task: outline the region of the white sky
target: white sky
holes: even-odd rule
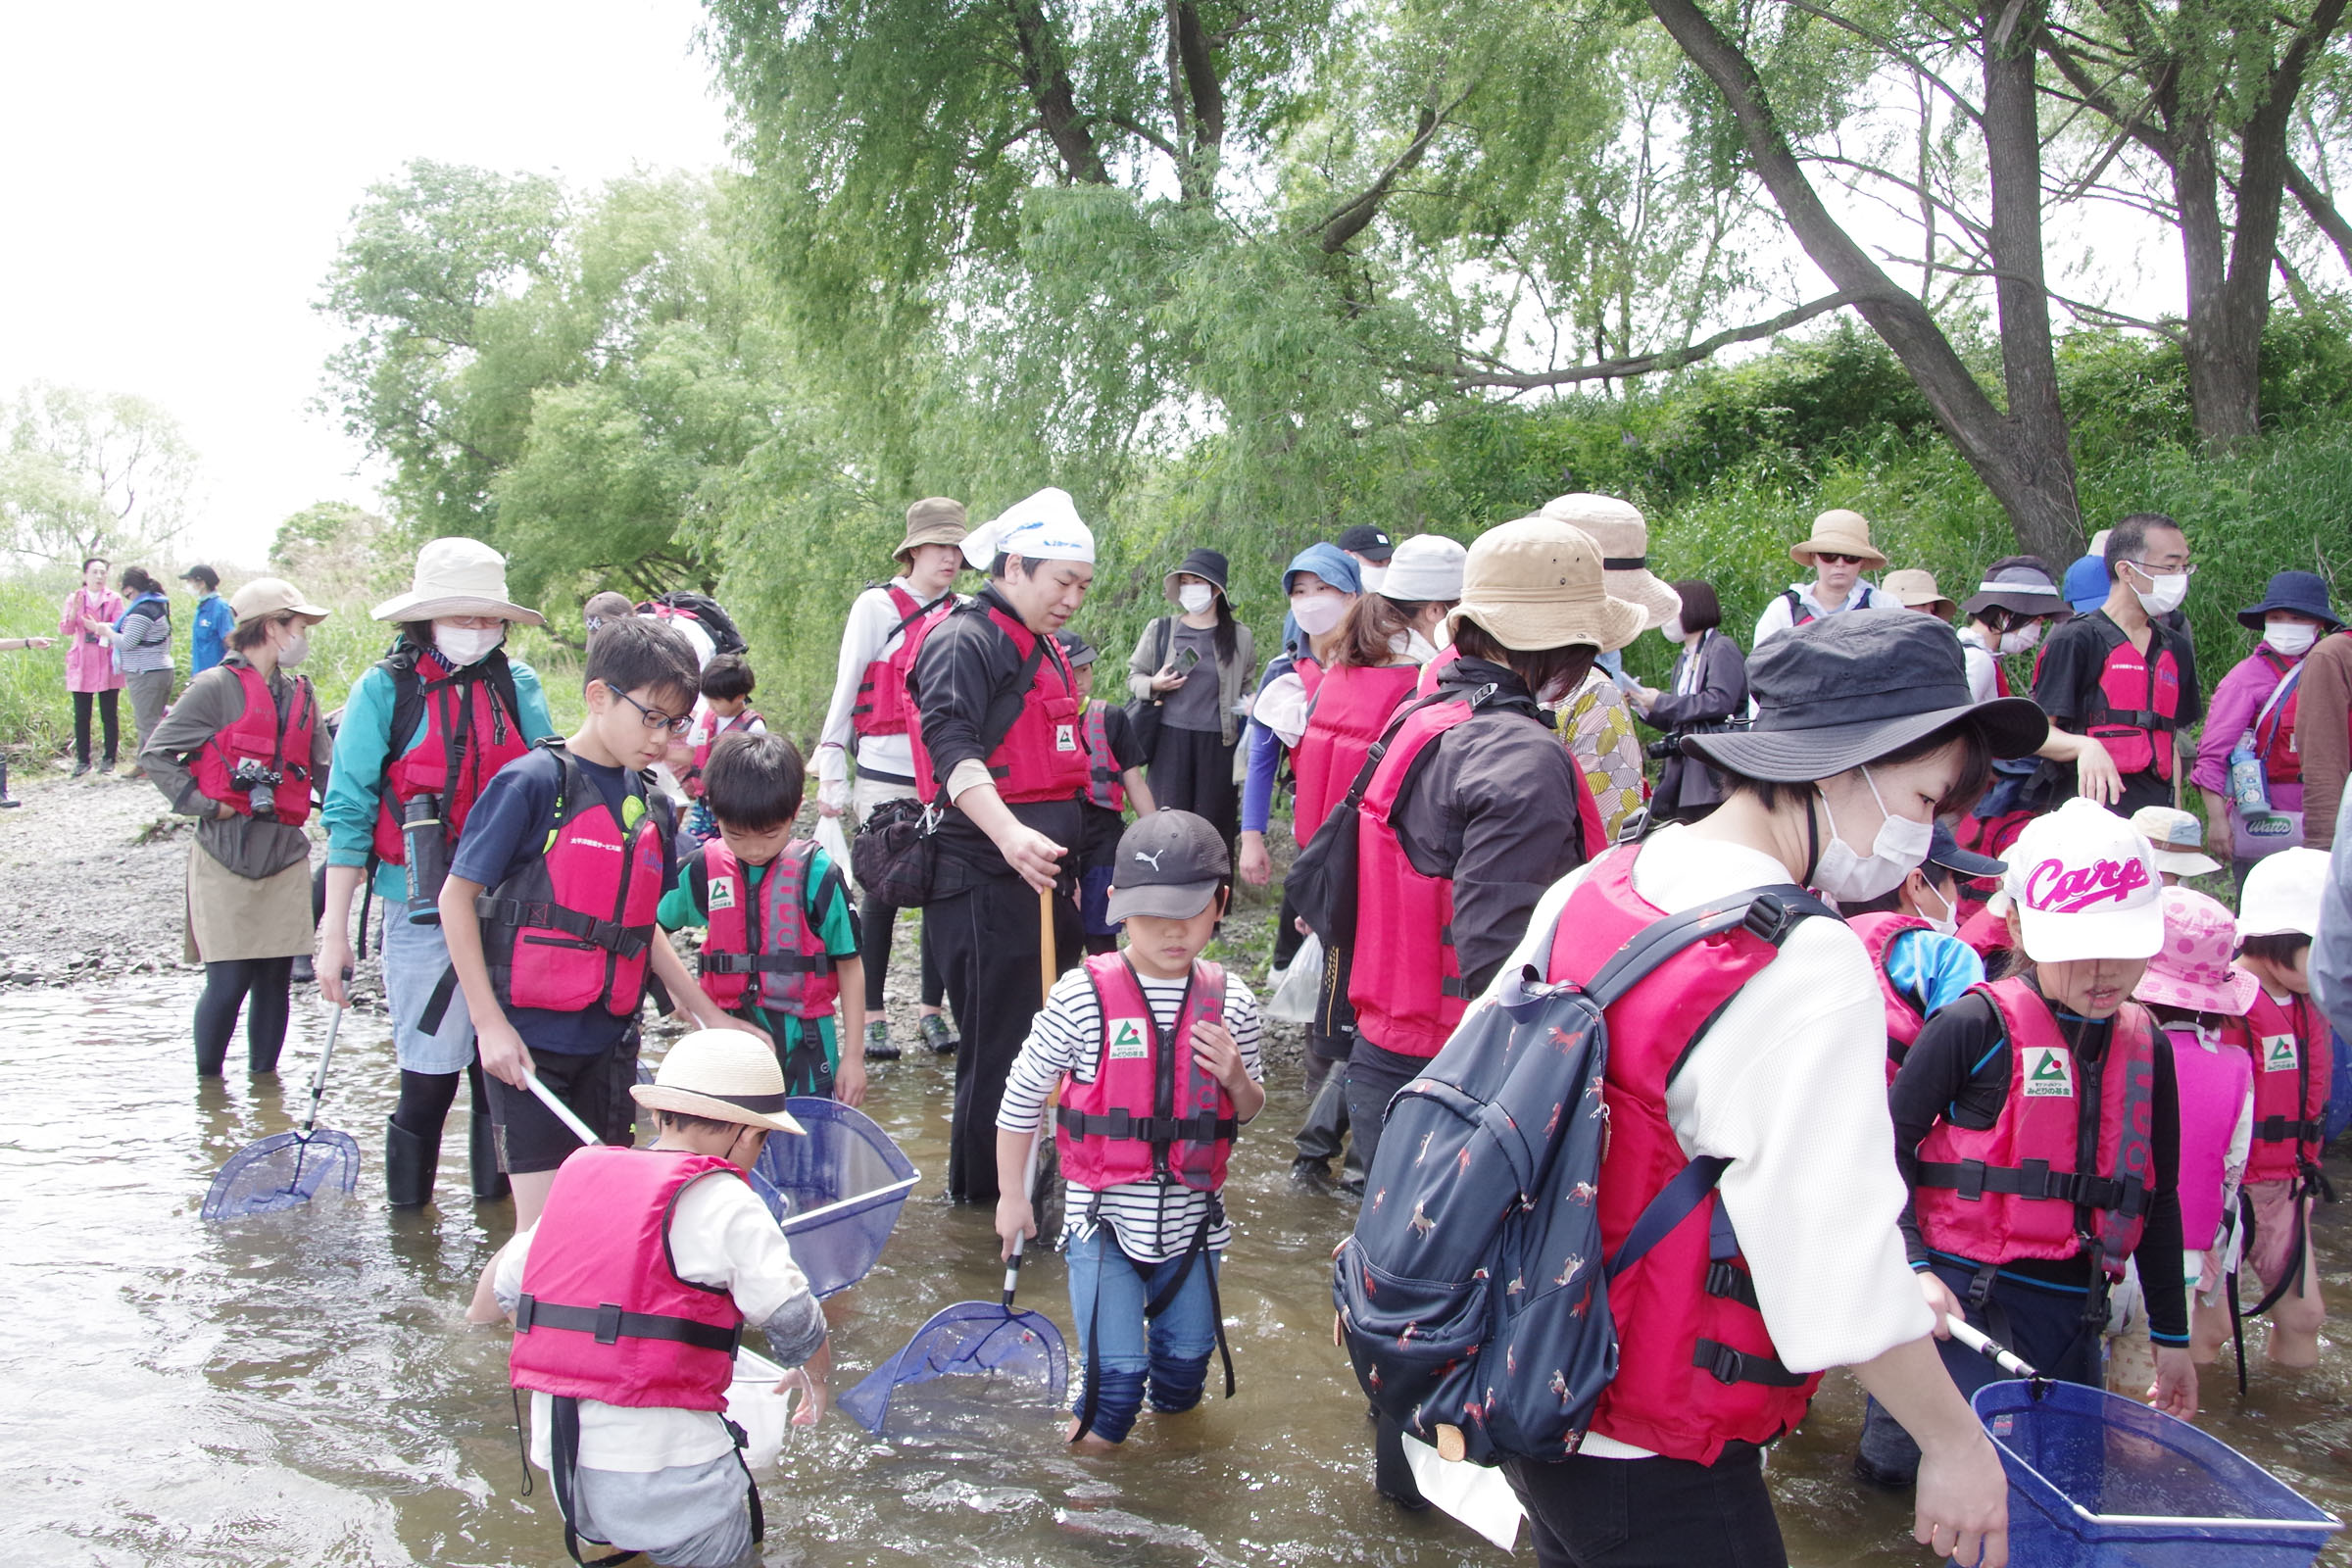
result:
[[[723,112],[692,38],[701,14],[694,0],[411,0],[397,8],[252,0],[215,6],[122,0],[108,5],[0,5],[0,397],[34,379],[147,395],[172,411],[203,458],[204,497],[184,554],[258,563],[281,518],[318,499],[378,505],[372,476],[352,474],[363,454],[331,416],[310,411],[338,332],[313,309],[349,214],[367,188],[416,157],[550,173],[586,185],[641,168],[710,167],[726,161]]]

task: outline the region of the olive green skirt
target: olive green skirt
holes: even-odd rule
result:
[[[311,868],[306,858],[264,879],[245,878],[228,869],[199,845],[191,845],[187,881],[186,956],[192,961],[208,962],[304,956],[315,951]]]

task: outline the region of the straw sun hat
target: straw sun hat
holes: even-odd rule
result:
[[[1465,559],[1461,601],[1446,619],[1449,637],[1464,619],[1474,622],[1507,650],[1532,651],[1588,644],[1605,652],[1628,646],[1645,626],[1649,612],[1643,605],[1611,596],[1603,586],[1602,551],[1590,534],[1566,522],[1535,514],[1504,523],[1483,533],[1470,545]]]
[[[1789,555],[1798,564],[1810,566],[1817,552],[1858,557],[1867,570],[1886,566],[1886,559],[1871,542],[1868,520],[1861,514],[1845,509],[1834,509],[1817,515],[1808,538],[1790,547]]]
[[[508,597],[504,555],[478,540],[453,535],[428,541],[417,554],[412,590],[376,606],[370,614],[377,620],[405,622],[463,615],[491,615],[532,626],[545,623],[541,613],[514,603]]]
[[[638,1103],[648,1108],[731,1122],[772,1132],[803,1133],[804,1129],[785,1109],[785,1081],[773,1051],[748,1031],[713,1029],[687,1033],[670,1048],[651,1084],[632,1085],[631,1094]]]
[[[1642,629],[1654,629],[1681,615],[1681,601],[1673,588],[1648,570],[1646,523],[1642,514],[1630,503],[1608,496],[1587,493],[1574,493],[1554,498],[1544,506],[1539,515],[1570,524],[1590,535],[1600,548],[1605,591],[1616,598],[1642,606],[1647,617]]]

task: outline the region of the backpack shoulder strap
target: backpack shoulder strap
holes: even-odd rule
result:
[[[1612,1004],[1671,956],[1698,942],[1743,925],[1777,949],[1802,919],[1818,916],[1839,918],[1830,906],[1792,883],[1748,890],[1676,914],[1651,924],[1629,941],[1583,989],[1603,1009]]]
[[[1343,805],[1349,809],[1360,808],[1362,800],[1395,739],[1411,716],[1423,709],[1445,702],[1464,700],[1457,689],[1452,691],[1442,688],[1405,706],[1396,713],[1370,751],[1343,800]],[[1472,690],[1466,698],[1474,711],[1494,695],[1495,687],[1491,683]]]

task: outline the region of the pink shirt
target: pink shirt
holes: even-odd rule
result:
[[[125,676],[114,668],[111,646],[89,633],[82,623],[84,615],[111,624],[122,615],[126,605],[121,596],[109,588],[94,593],[78,587],[66,600],[60,622],[60,635],[67,641],[67,689],[72,692],[96,692],[120,689],[125,685]]]
[[[2196,787],[2227,796],[2229,792],[2229,757],[2282,678],[2270,660],[2286,658],[2265,644],[2227,673],[2215,689],[2206,710],[2204,724],[2189,781]],[[2300,660],[2288,662],[2290,667]]]

